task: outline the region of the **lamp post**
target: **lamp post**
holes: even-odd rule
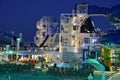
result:
[[[17,50],[18,52],[20,47],[20,43],[21,39],[19,38],[17,38]]]

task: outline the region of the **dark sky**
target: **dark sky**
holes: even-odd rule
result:
[[[0,34],[4,33],[6,31],[13,31],[17,34],[21,32],[22,34],[23,32],[23,37],[25,41],[33,41],[33,36],[35,35],[36,31],[36,22],[42,18],[44,16],[51,16],[55,17],[59,19],[61,13],[70,13],[74,7],[74,4],[83,2],[85,1],[89,3],[87,4],[94,5],[95,5],[103,7],[107,7],[109,8],[115,5],[120,4],[120,0],[0,0]]]

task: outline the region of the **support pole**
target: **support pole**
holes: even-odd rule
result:
[[[14,41],[12,37],[11,42],[12,47],[14,45]],[[14,35],[14,31],[12,31],[12,35]]]
[[[19,51],[20,45],[20,38],[17,38],[17,51]]]
[[[20,33],[19,36],[19,38],[17,38],[17,51],[19,51],[20,47],[20,43],[22,39],[22,33]]]

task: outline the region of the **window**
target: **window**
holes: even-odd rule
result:
[[[75,36],[72,36],[72,40],[75,40]]]
[[[90,42],[90,38],[84,38],[84,42],[85,44],[89,44]]]
[[[68,33],[69,29],[69,27],[67,26],[62,27],[64,28],[64,32],[67,33]]]
[[[92,39],[92,44],[93,44],[97,43],[97,39],[93,38],[95,39]]]
[[[78,30],[78,26],[73,26],[73,30]]]
[[[64,46],[67,46],[68,44],[68,39],[64,39]]]

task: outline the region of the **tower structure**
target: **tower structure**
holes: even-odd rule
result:
[[[77,57],[76,59],[80,59],[80,56],[81,58],[82,56],[81,61],[84,60],[88,57],[85,56],[88,55],[90,51],[89,50],[88,48],[91,44],[92,38],[94,33],[94,29],[92,24],[90,20],[90,16],[86,13],[88,13],[88,4],[83,3],[81,4],[77,4],[75,7],[75,12],[71,14],[69,13],[65,13],[61,14],[60,19],[61,20],[60,25],[60,42],[59,46],[60,48],[60,52],[63,53],[63,57],[63,61],[68,62],[72,62],[75,58],[73,57]],[[65,57],[64,56],[68,56],[67,58]],[[85,49],[85,53],[84,51]],[[83,59],[84,57],[85,59]],[[79,61],[81,60],[77,60]],[[64,60],[65,59],[67,60]]]
[[[84,3],[80,3],[82,4],[76,4],[74,9],[74,13],[70,14],[61,14],[61,18],[60,16],[61,20],[61,25],[60,23],[61,27],[61,36],[60,34],[61,38],[61,42],[63,42],[59,45],[62,46],[70,46],[74,48],[79,47],[80,47],[80,46],[82,43],[82,37],[80,37],[80,35],[83,36],[83,33],[82,35],[81,30],[83,26],[85,23],[85,22],[89,17],[88,13],[87,15],[88,11],[88,4]],[[73,50],[69,48],[71,50],[73,51],[71,52],[78,52],[78,49],[75,49]],[[90,30],[86,30],[86,32],[88,31]]]

